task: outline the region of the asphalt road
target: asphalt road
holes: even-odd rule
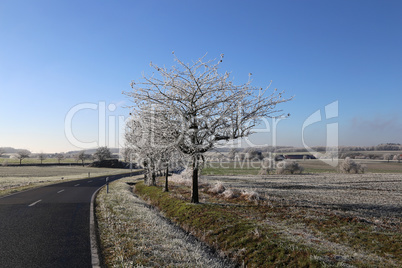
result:
[[[0,267],[70,267],[91,267],[90,229],[89,225],[90,217],[90,204],[93,193],[105,184],[105,177],[93,178],[67,182],[39,188],[0,198]],[[121,175],[109,176],[109,182],[123,177]]]

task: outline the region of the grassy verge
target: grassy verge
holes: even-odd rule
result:
[[[99,233],[100,232],[102,253],[106,267],[224,267],[229,267],[226,263],[208,253],[202,245],[187,235],[180,229],[170,224],[155,211],[150,209],[149,205],[135,196],[127,182],[134,182],[143,175],[138,177],[126,178],[117,181],[110,184],[109,193],[102,189],[97,196],[96,203],[96,211]]]
[[[162,213],[189,232],[201,239],[241,265],[249,267],[317,267],[330,266],[345,267],[349,266],[362,267],[402,267],[402,251],[401,244],[402,238],[400,226],[393,227],[362,221],[357,218],[341,216],[324,209],[298,207],[276,203],[270,200],[249,201],[241,197],[233,199],[224,199],[219,195],[208,193],[205,188],[201,193],[202,204],[195,205],[188,203],[190,196],[190,188],[177,184],[171,184],[170,192],[163,192],[161,187],[148,187],[139,182],[136,186],[136,193],[149,202],[160,209]]]

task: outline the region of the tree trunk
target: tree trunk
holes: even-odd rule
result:
[[[165,187],[164,191],[166,192],[170,191],[168,189],[168,176],[169,168],[167,165],[165,173]]]
[[[198,186],[198,181],[199,161],[199,157],[198,155],[194,155],[193,158],[193,165],[192,184],[192,192],[191,203],[199,203]]]
[[[145,172],[144,173],[144,182],[148,187],[150,184],[151,177],[150,174],[150,168],[148,166],[148,162],[146,161],[143,162],[143,167]]]
[[[148,185],[148,171],[149,170],[145,169],[144,174],[144,184]]]
[[[151,174],[151,179],[150,186],[156,186],[156,179],[157,173],[154,171],[152,171]]]

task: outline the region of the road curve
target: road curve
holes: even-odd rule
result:
[[[92,267],[91,258],[90,233],[90,208],[91,198],[94,192],[104,185],[106,176],[56,184],[27,191],[0,198],[0,267]],[[128,175],[113,175],[108,177],[110,182]]]

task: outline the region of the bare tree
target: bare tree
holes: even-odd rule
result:
[[[104,147],[99,147],[95,153],[94,152],[94,157],[97,161],[101,161],[112,158],[112,154],[110,150],[106,146]]]
[[[44,160],[47,159],[47,155],[43,153],[41,153],[38,155],[38,159],[41,161],[41,165],[42,165]]]
[[[84,150],[80,152],[76,155],[75,154],[75,158],[77,162],[80,161],[81,161],[83,166],[84,166],[84,163],[87,158],[87,157]]]
[[[174,66],[170,69],[151,64],[158,75],[143,76],[143,80],[138,83],[133,81],[132,85],[133,91],[124,93],[131,98],[135,104],[132,108],[140,112],[147,107],[153,107],[159,111],[162,111],[159,118],[168,122],[169,132],[175,140],[175,145],[178,150],[192,158],[192,192],[191,203],[199,203],[198,190],[198,176],[204,153],[208,151],[218,143],[245,137],[253,133],[253,128],[261,117],[270,117],[279,113],[275,108],[277,104],[291,100],[282,98],[282,93],[275,92],[266,95],[269,85],[266,89],[251,87],[251,73],[247,83],[240,85],[235,85],[229,80],[230,74],[226,71],[223,75],[218,72],[219,66],[223,60],[223,53],[219,60],[204,61],[204,57],[191,64],[187,64],[175,57],[178,66]]]
[[[31,154],[30,151],[26,150],[19,150],[17,153],[17,160],[18,158],[20,162],[20,166],[22,164],[22,160],[26,158],[29,158],[30,154]]]
[[[58,164],[60,164],[61,160],[63,160],[65,158],[64,154],[59,153],[55,155],[56,159],[58,160]]]

